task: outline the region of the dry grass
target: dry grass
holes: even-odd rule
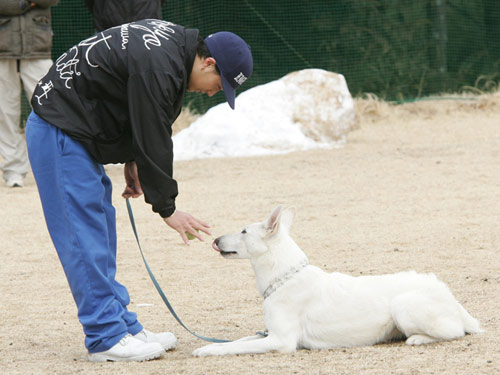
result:
[[[422,98],[413,102],[398,104],[384,101],[379,99],[376,95],[368,94],[361,98],[356,98],[355,101],[356,114],[361,124],[373,124],[385,121],[389,118],[396,115],[403,119],[408,118],[408,116],[419,116],[426,119],[441,115],[450,114],[454,112],[468,112],[472,110],[479,109],[488,112],[493,112],[497,110],[500,105],[500,90],[491,93],[471,92],[465,92],[462,94],[444,94],[428,98]]]

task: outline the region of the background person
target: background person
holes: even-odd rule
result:
[[[162,19],[162,8],[167,0],[84,0],[85,4],[89,10],[93,17],[93,23],[96,31],[102,31],[106,29],[126,23],[146,19]]]
[[[33,111],[27,122],[26,134],[31,165],[37,184],[48,229],[67,278],[78,309],[78,316],[86,335],[85,342],[91,361],[142,361],[160,356],[164,350],[174,347],[177,339],[169,332],[157,334],[143,329],[135,314],[127,309],[130,300],[127,289],[115,280],[116,268],[116,225],[115,210],[112,204],[112,186],[102,164],[125,163],[124,171],[126,183],[124,197],[138,197],[144,193],[145,199],[170,227],[179,232],[184,242],[189,245],[186,232],[203,241],[200,231],[210,235],[210,225],[176,208],[177,184],[173,177],[172,124],[180,113],[186,91],[203,93],[211,96],[223,89],[229,105],[234,109],[235,91],[252,73],[253,65],[250,47],[234,33],[224,32],[212,34],[204,40],[196,29],[188,29],[165,21],[149,19],[107,29],[79,43],[60,57],[37,87],[32,98]]]
[[[24,88],[26,97],[30,99],[37,83],[47,72],[52,64],[50,57],[52,44],[51,13],[51,6],[57,4],[58,0],[36,0],[32,1],[20,0],[0,0],[0,154],[3,160],[0,166],[4,180],[9,187],[23,187],[24,179],[29,169],[29,164],[25,141],[20,131],[21,103],[21,89]]]

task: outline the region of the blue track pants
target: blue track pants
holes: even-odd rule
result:
[[[130,300],[127,289],[115,280],[116,268],[116,225],[115,210],[112,204],[112,190],[111,181],[105,173],[103,166],[95,161],[81,144],[70,137],[32,112],[28,119],[26,127],[26,137],[30,161],[39,192],[48,229],[62,265],[78,309],[78,317],[86,334],[85,345],[90,353],[105,351],[113,346],[128,333],[134,335],[142,330],[136,314],[126,310]]]

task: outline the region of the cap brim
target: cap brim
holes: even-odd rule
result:
[[[230,107],[234,110],[235,108],[235,99],[236,91],[225,78],[221,73],[221,80],[223,88],[224,93],[226,97],[226,99]]]

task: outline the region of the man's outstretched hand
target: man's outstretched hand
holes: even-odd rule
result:
[[[210,229],[210,225],[192,216],[191,214],[180,211],[176,211],[169,217],[163,219],[166,223],[180,234],[183,241],[189,246],[188,232],[192,237],[197,238],[201,241],[205,241],[199,231],[206,233],[207,235],[211,235]],[[122,197],[127,198],[136,198],[142,195],[143,191],[139,180],[137,166],[133,160],[132,162],[127,162],[124,167],[124,174],[126,185],[124,192],[122,193]]]
[[[191,214],[176,210],[170,217],[164,219],[165,223],[178,232],[185,243],[189,246],[189,240],[187,236],[187,233],[191,234],[193,237],[197,238],[201,241],[204,241],[203,237],[198,231],[203,232],[211,236],[210,225],[192,216]]]

